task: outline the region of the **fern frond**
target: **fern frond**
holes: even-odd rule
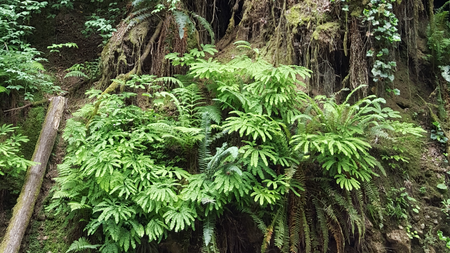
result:
[[[251,211],[247,208],[242,208],[242,212],[246,213],[250,216],[262,233],[264,233],[266,232],[268,228],[267,226],[262,219],[262,214],[260,213],[255,213]]]
[[[161,78],[156,78],[155,81],[156,82],[170,83],[177,84],[178,86],[183,88],[184,86],[183,81],[182,83],[179,79],[172,77],[159,77]]]
[[[203,234],[205,245],[208,246],[211,242],[214,236],[215,224],[215,217],[210,215],[205,220],[203,228]]]
[[[72,71],[68,73],[64,76],[64,78],[75,77],[80,78],[84,78],[89,79],[89,77],[84,73],[80,71],[75,71],[77,70],[73,71]]]
[[[326,253],[328,249],[329,239],[329,232],[326,218],[323,206],[319,203],[321,201],[316,198],[313,198],[313,203],[316,211],[318,223],[320,230],[322,233],[322,247],[323,253]]]
[[[147,11],[151,10],[148,8],[144,8],[146,9],[139,10],[133,18],[129,20],[129,22],[123,34],[125,34],[132,29],[132,28],[141,23],[152,16],[152,13]]]
[[[185,36],[185,27],[186,29],[186,30],[192,33],[194,30],[195,29],[193,24],[189,17],[186,13],[179,11],[173,11],[173,13],[174,17],[179,29],[179,33],[180,39],[183,39]]]
[[[345,238],[341,227],[338,223],[333,222],[329,222],[328,225],[329,229],[331,232],[336,242],[337,252],[338,253],[344,253],[345,242]]]
[[[201,128],[203,132],[204,136],[204,137],[199,146],[199,167],[200,171],[204,171],[207,169],[208,161],[211,157],[211,153],[209,148],[211,141],[210,132],[211,134],[211,126],[209,114],[205,113],[202,115]]]
[[[199,15],[194,13],[192,13],[192,16],[196,18],[200,23],[208,32],[210,36],[211,40],[211,43],[209,44],[214,44],[215,42],[214,38],[215,36],[211,25],[206,19]]]
[[[306,213],[304,212],[305,211],[301,212],[301,223],[303,227],[304,231],[304,238],[305,248],[305,252],[310,253],[312,252],[312,247],[311,243],[313,238],[311,236],[311,232],[309,224],[306,217]]]
[[[289,252],[289,227],[287,223],[287,209],[286,211],[287,203],[287,199],[283,199],[281,206],[279,209],[280,214],[275,222],[275,233],[274,242],[275,246],[279,248],[282,252]]]
[[[325,207],[325,212],[328,218],[328,228],[331,232],[336,242],[337,252],[342,253],[345,245],[345,238],[346,238],[342,229],[339,221],[344,219],[339,219],[336,215],[335,211],[331,205],[326,208]]]
[[[206,113],[209,118],[217,124],[221,124],[220,123],[222,119],[221,111],[219,107],[215,105],[211,105],[207,106],[204,106],[198,107],[198,111],[203,114]]]
[[[96,249],[102,245],[92,245],[86,238],[82,237],[77,240],[74,241],[70,246],[66,253],[71,252],[80,252],[89,249]]]

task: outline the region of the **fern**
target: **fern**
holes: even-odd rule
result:
[[[173,208],[164,213],[163,217],[164,217],[166,225],[167,223],[169,228],[169,229],[173,230],[176,232],[180,231],[185,229],[186,227],[191,226],[193,227],[194,223],[193,222],[195,219],[196,214],[194,210],[183,204],[180,208],[176,209]]]
[[[80,78],[84,78],[88,79],[89,77],[87,75],[80,71],[74,70],[75,71],[71,71],[64,76],[64,78],[75,77]]]
[[[199,14],[192,13],[192,16],[196,18],[200,23],[208,32],[210,36],[211,42],[211,44],[214,44],[215,42],[215,37],[211,24],[204,18],[198,15]]]
[[[317,216],[318,224],[320,230],[322,234],[322,238],[323,252],[326,253],[327,251],[328,246],[329,242],[329,231],[327,223],[327,219],[325,215],[324,208],[323,206],[319,204],[319,200],[317,198],[313,198],[313,204],[314,204]]]
[[[180,39],[183,39],[185,35],[185,29],[191,33],[193,32],[195,28],[192,22],[187,14],[183,12],[179,11],[173,11],[173,14],[175,18],[175,20],[178,26]]]
[[[208,216],[205,221],[203,225],[203,236],[205,245],[208,246],[211,242],[214,236],[215,222],[215,218],[212,216]]]
[[[132,14],[133,18],[128,19],[130,20],[126,20],[123,22],[128,22],[128,24],[124,34],[131,30],[132,28],[141,23],[145,20],[149,19],[153,14],[153,13],[149,12],[152,10],[149,8],[144,8]]]
[[[71,244],[69,248],[66,252],[81,252],[88,249],[96,249],[102,245],[92,245],[86,238],[82,237],[77,240],[76,240]]]
[[[161,220],[156,218],[152,218],[145,228],[145,232],[147,236],[148,236],[150,241],[156,241],[159,243],[167,234],[167,230],[169,230],[169,227]]]

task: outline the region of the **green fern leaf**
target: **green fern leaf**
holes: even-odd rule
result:
[[[204,18],[194,13],[191,15],[196,18],[200,23],[208,32],[210,36],[211,42],[211,44],[214,44],[215,42],[214,37],[215,37],[211,24]],[[204,51],[206,51],[205,49]]]
[[[84,78],[89,79],[89,77],[87,75],[80,71],[72,71],[68,73],[64,76],[64,78],[75,77],[80,78]]]
[[[71,252],[80,252],[84,251],[88,249],[96,249],[102,245],[92,245],[86,238],[82,237],[77,240],[74,241],[70,246],[66,253]]]
[[[150,220],[145,229],[145,232],[149,238],[150,241],[156,241],[159,243],[166,235],[169,228],[164,222],[155,217]]]
[[[164,217],[166,223],[169,226],[170,230],[174,230],[176,233],[185,229],[189,226],[194,225],[193,221],[195,220],[194,216],[196,216],[196,214],[195,210],[194,210],[189,207],[185,205],[181,206],[183,207],[177,209],[173,208],[164,213],[163,217]]]
[[[183,39],[185,35],[185,27],[189,32],[193,32],[194,29],[193,24],[189,17],[186,13],[179,11],[173,11],[173,14],[175,18],[175,20],[178,26],[180,39]]]
[[[203,234],[205,245],[208,246],[211,241],[213,237],[215,225],[215,218],[208,216],[205,220],[203,228]]]

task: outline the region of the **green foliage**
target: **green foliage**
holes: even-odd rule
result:
[[[40,2],[28,0],[24,1],[15,0],[9,1],[0,1],[0,43],[2,46],[0,49],[0,92],[10,93],[12,91],[19,91],[24,92],[25,99],[33,100],[33,92],[39,91],[52,92],[59,90],[51,82],[49,76],[44,74],[44,68],[40,62],[45,60],[39,57],[40,53],[25,42],[25,38],[34,28],[28,25],[31,16],[31,12],[36,13],[40,12],[40,9],[46,6],[47,2]]]
[[[63,77],[66,78],[73,77],[82,78],[86,80],[92,81],[98,77],[100,73],[99,62],[100,64],[100,59],[90,62],[80,63],[75,64],[66,70],[68,73]]]
[[[430,138],[433,140],[435,140],[443,144],[446,144],[448,140],[448,139],[445,135],[441,127],[439,122],[433,122],[433,126],[434,125],[436,129],[432,129],[431,132]]]
[[[446,191],[448,188],[446,184],[444,183],[440,183],[436,185],[437,188],[441,190]]]
[[[449,65],[450,63],[448,60],[450,56],[449,54],[450,46],[450,24],[448,20],[449,11],[443,11],[440,9],[435,13],[433,18],[427,28],[427,43],[432,52],[432,58],[433,62],[437,65]]]
[[[100,35],[103,39],[103,46],[107,43],[109,39],[116,30],[114,27],[115,20],[113,15],[106,18],[100,17],[95,13],[90,16],[88,21],[85,22],[85,28],[86,29],[82,30],[82,35],[83,34],[87,37],[91,36],[92,34],[96,34]],[[115,4],[117,3],[112,3],[109,5]],[[112,7],[114,6],[109,6]]]
[[[447,249],[450,249],[450,238],[446,236],[444,236],[442,231],[438,230],[437,233],[437,234],[439,238],[439,240],[444,241],[446,244],[445,245]]]
[[[81,252],[87,250],[93,249],[97,249],[97,248],[102,245],[92,245],[86,238],[82,237],[77,240],[74,241],[70,246],[66,253],[71,252]]]
[[[399,118],[398,113],[389,108],[380,107],[386,101],[373,95],[362,99],[350,106],[349,99],[357,89],[350,93],[342,104],[337,104],[333,98],[326,98],[320,95],[314,99],[307,96],[302,96],[303,101],[308,104],[307,110],[308,114],[300,114],[292,120],[298,121],[298,134],[293,136],[291,142],[294,146],[294,150],[300,151],[314,161],[318,161],[324,170],[323,172],[336,180],[340,187],[348,190],[359,189],[361,182],[370,181],[373,175],[378,175],[373,168],[378,167],[383,174],[385,173],[378,160],[369,153],[371,146],[369,142],[370,138],[366,133],[375,132],[381,132],[387,135],[386,131],[392,131],[406,133],[403,128],[416,128],[404,123],[388,121],[392,118]],[[419,127],[414,133],[422,131]]]
[[[60,53],[59,49],[66,47],[69,48],[78,48],[77,44],[72,42],[67,42],[69,43],[54,44],[51,46],[47,46],[47,49],[50,49],[50,53],[51,53],[55,52]]]
[[[441,210],[448,218],[450,215],[450,199],[446,199],[441,202],[442,206]]]
[[[189,16],[183,12],[179,11],[173,11],[173,14],[175,18],[176,23],[178,24],[179,34],[180,39],[181,39],[185,36],[184,33],[184,29],[185,29],[191,33],[192,33],[194,29],[194,25],[193,24],[190,20]]]
[[[29,166],[36,164],[27,160],[20,156],[20,148],[22,144],[28,142],[28,138],[19,134],[14,134],[14,130],[18,128],[11,125],[1,125],[0,128],[0,177],[2,177],[5,182],[17,180],[20,180],[20,176],[22,176]]]
[[[419,213],[420,207],[414,203],[418,201],[409,195],[403,187],[398,189],[392,187],[387,196],[387,202],[385,210],[386,214],[399,220],[408,219],[408,211],[411,210],[415,213]]]
[[[368,35],[374,37],[377,49],[372,49],[367,52],[367,57],[374,57],[374,64],[372,70],[373,78],[374,82],[382,81],[393,82],[396,65],[395,61],[391,60],[388,47],[401,40],[397,27],[398,21],[393,11],[393,4],[397,0],[371,0],[367,7],[363,12],[364,20],[368,22],[372,27],[372,32]]]
[[[180,0],[136,0],[132,2],[134,8],[134,12],[124,21],[128,22],[127,31],[133,27],[147,19],[155,14],[162,13],[168,13],[173,15],[175,22],[178,28],[178,36],[182,39],[188,36],[193,34],[197,31],[196,28],[197,24],[194,22],[194,18],[198,21],[202,28],[208,32],[210,36],[211,44],[215,43],[214,36],[215,36],[211,25],[206,19],[193,12],[189,12],[181,11],[181,8],[179,8]]]
[[[365,231],[364,198],[368,198],[374,207],[378,198],[370,184],[372,176],[376,176],[375,167],[382,168],[371,152],[373,139],[380,137],[396,139],[397,135],[420,136],[422,131],[413,125],[390,120],[400,117],[397,112],[383,107],[384,99],[370,96],[350,104],[352,93],[339,105],[335,99],[322,96],[311,98],[297,87],[305,85],[296,77],[308,78],[311,72],[304,67],[283,65],[275,67],[259,57],[259,50],[253,49],[256,57],[240,56],[225,64],[205,56],[217,52],[212,45],[202,45],[203,50],[194,49],[182,56],[173,53],[166,56],[173,64],[188,67],[189,71],[183,76],[157,78],[151,75],[133,76],[131,80],[120,83],[133,89],[148,87],[148,96],[155,106],[145,111],[126,102],[137,94],[129,92],[106,95],[94,90],[87,92],[91,97],[99,99],[100,107],[87,128],[84,120],[94,107],[91,103],[81,109],[68,121],[63,137],[67,143],[67,157],[59,167],[58,189],[49,208],[59,212],[67,212],[72,216],[83,213],[89,217],[86,229],[88,235],[102,238],[101,252],[126,252],[134,249],[145,240],[160,242],[171,232],[182,232],[196,228],[195,224],[203,221],[204,251],[217,251],[215,228],[217,221],[230,210],[241,210],[253,218],[264,234],[263,250],[272,243],[284,252],[305,246],[307,253],[319,248],[326,252],[331,235],[340,249],[351,235],[362,239]],[[252,48],[248,43],[239,42],[241,48]],[[149,1],[135,1],[136,5]]]

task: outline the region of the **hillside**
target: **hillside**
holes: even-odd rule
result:
[[[0,241],[4,236],[26,174],[51,97],[64,95],[68,102],[33,214],[19,252],[47,253],[52,252],[322,252],[450,252],[450,205],[448,162],[450,127],[448,117],[450,72],[450,1],[424,0],[246,0],[217,1],[151,0],[121,1],[117,0],[13,1],[0,0],[0,36],[3,47],[0,54]]]

